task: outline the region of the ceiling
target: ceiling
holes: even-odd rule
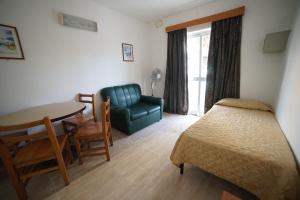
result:
[[[216,0],[93,0],[96,2],[118,11],[125,14],[146,22],[152,22],[163,18],[177,13],[197,6],[203,5],[210,2],[214,1]]]

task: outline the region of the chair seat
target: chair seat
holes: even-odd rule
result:
[[[78,129],[77,133],[75,134],[75,138],[78,138],[82,139],[86,138],[93,139],[101,139],[103,137],[102,134],[102,122],[92,122],[94,123],[90,123]],[[109,123],[107,121],[107,126],[105,127],[109,127]]]
[[[55,153],[53,149],[52,145],[49,139],[45,137],[45,139],[36,140],[29,143],[23,148],[19,150],[14,158],[15,162],[17,168],[26,166],[35,163],[49,160],[53,158],[54,160],[55,156]],[[60,135],[62,136],[57,136],[58,143],[61,149],[63,149],[67,139],[67,135]]]
[[[89,121],[93,121],[94,119],[93,115],[86,114],[84,115],[81,114],[77,115],[74,117],[69,118],[62,121],[75,125],[82,125],[88,122]]]

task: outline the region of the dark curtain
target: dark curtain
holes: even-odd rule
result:
[[[223,98],[240,98],[240,59],[242,27],[242,16],[238,16],[218,21],[212,23],[208,60],[207,71],[206,89],[205,104],[205,113],[218,101]]]
[[[187,114],[188,110],[188,86],[187,63],[187,32],[186,28],[181,30],[174,31],[168,33],[168,38],[167,61],[167,65],[165,83],[164,95],[165,107],[165,111],[169,113],[182,114]]]

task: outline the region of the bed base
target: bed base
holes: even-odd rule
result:
[[[181,176],[184,172],[184,163],[183,163],[179,165],[180,171]]]

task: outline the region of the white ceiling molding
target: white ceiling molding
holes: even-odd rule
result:
[[[218,0],[93,0],[100,4],[120,12],[138,19],[145,22],[150,22],[159,21],[159,20],[174,14],[199,6]]]

